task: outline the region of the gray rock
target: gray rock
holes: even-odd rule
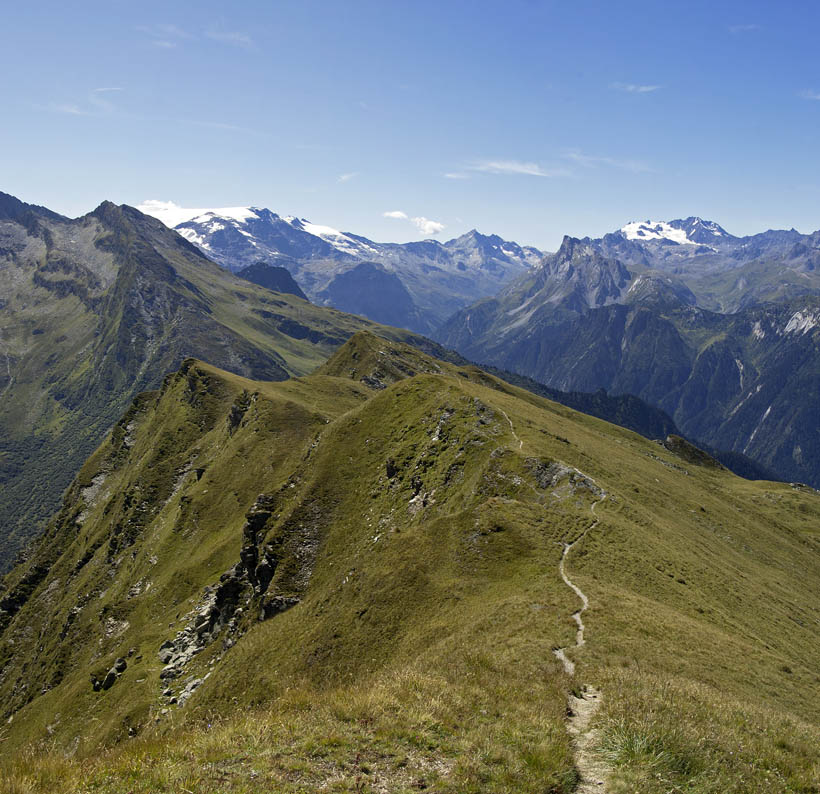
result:
[[[175,678],[179,676],[181,671],[173,665],[166,665],[160,673],[160,679],[163,680],[171,679]]]

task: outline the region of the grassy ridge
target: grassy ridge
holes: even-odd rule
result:
[[[142,402],[84,468],[35,558],[11,575],[11,592],[41,560],[51,568],[0,637],[0,701],[13,718],[1,734],[10,757],[0,764],[0,777],[9,791],[363,791],[573,791],[578,774],[565,722],[567,692],[587,684],[603,690],[597,751],[610,766],[612,791],[817,791],[817,671],[820,496],[785,484],[744,481],[719,468],[698,465],[636,435],[510,386],[472,367],[457,367],[369,335],[357,335],[315,376],[260,384],[193,362]],[[268,591],[252,595],[233,635],[222,635],[191,659],[182,678],[169,681],[176,697],[189,677],[207,677],[182,709],[162,695],[160,644],[187,623],[203,592],[240,558],[244,514],[264,492],[273,506],[259,533],[259,548],[276,549],[276,567]],[[567,560],[570,574],[588,596],[586,647],[570,652],[578,667],[569,680],[551,649],[572,644],[578,600],[557,575],[562,546],[590,527],[593,492],[557,473],[556,462],[582,471],[608,493],[595,512],[601,521]],[[87,675],[107,669],[118,655],[128,657],[128,668],[108,691],[93,692]],[[260,623],[259,610],[270,597],[299,599],[295,606]],[[59,640],[52,635],[87,594],[88,598]],[[130,532],[131,544],[111,549],[112,540]],[[93,498],[88,488],[105,473]]]

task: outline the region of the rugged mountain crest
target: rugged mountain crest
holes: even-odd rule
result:
[[[252,207],[207,211],[175,225],[178,232],[223,266],[234,271],[260,261],[288,268],[311,301],[362,314],[371,319],[428,334],[457,309],[483,296],[494,294],[514,278],[539,263],[543,252],[474,231],[443,243],[431,240],[399,244],[378,243],[361,236],[291,216],[281,216],[266,209]],[[178,217],[168,214],[163,205],[145,204],[145,212],[155,212],[173,226]],[[385,274],[377,279],[375,267]]]
[[[93,212],[74,221],[7,197],[4,201],[6,219],[0,221],[0,437],[4,453],[0,460],[0,568],[8,565],[13,554],[38,532],[73,475],[138,392],[155,387],[188,356],[196,355],[236,373],[259,379],[278,380],[313,369],[354,332],[373,323],[312,306],[290,295],[271,292],[230,274],[206,258],[201,251],[157,220],[128,207],[104,202]]]

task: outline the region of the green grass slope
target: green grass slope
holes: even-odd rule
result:
[[[31,557],[6,578],[0,604],[0,698],[2,713],[0,780],[7,791],[145,792],[172,791],[572,792],[593,760],[605,770],[610,792],[818,792],[820,610],[816,598],[820,581],[820,495],[782,483],[744,481],[681,445],[681,455],[628,431],[513,387],[474,367],[449,364],[398,343],[359,333],[313,375],[277,383],[251,381],[190,359],[156,391],[141,395],[81,471]],[[584,752],[568,727],[567,698],[588,686],[603,693]],[[579,597],[562,581],[558,565],[569,542],[564,570],[588,598],[584,646],[575,647]],[[576,666],[571,676],[553,652],[558,647]]]

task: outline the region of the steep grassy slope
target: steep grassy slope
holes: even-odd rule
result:
[[[667,448],[504,383],[478,369],[439,362],[412,348],[359,333],[314,375],[278,383],[253,382],[194,361],[138,400],[82,470],[31,558],[7,578],[1,604],[0,696],[3,712],[1,779],[8,790],[137,791],[573,791],[584,765],[565,725],[567,694],[593,685],[603,693],[591,751],[610,774],[610,791],[817,792],[820,551],[820,495],[809,489],[739,479],[684,445]],[[575,541],[564,569],[589,600],[584,647],[574,647],[578,598],[558,574],[564,545]],[[552,651],[561,646],[576,668],[570,677]]]
[[[88,215],[73,221],[2,195],[0,213],[0,570],[7,568],[17,548],[40,531],[43,521],[57,508],[62,490],[138,392],[158,386],[164,374],[177,368],[185,357],[195,355],[233,372],[255,378],[280,379],[312,370],[356,330],[375,326],[367,321],[313,306],[290,295],[276,294],[232,276],[158,221],[130,208],[105,203]],[[384,329],[386,335],[403,333]]]

